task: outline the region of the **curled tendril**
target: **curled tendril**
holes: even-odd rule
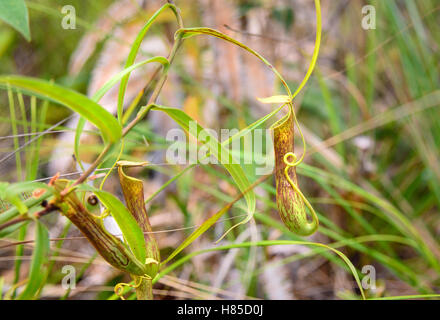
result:
[[[139,282],[134,284],[128,283],[119,283],[114,287],[114,291],[115,293],[121,300],[125,300],[124,295],[124,287],[129,287],[135,289],[139,287],[141,284],[143,279],[144,280],[151,280],[153,279],[149,276],[145,274],[144,276],[138,276]]]
[[[296,154],[292,152],[289,152],[293,155],[294,159],[294,163],[289,166],[291,167],[295,167],[299,165],[303,160],[305,156],[306,152],[306,144],[305,139],[298,121],[296,116],[292,102],[291,101],[288,105],[292,116],[300,134],[300,135],[302,142],[303,148],[303,152],[300,158],[301,159],[296,160],[297,158]],[[284,162],[288,165],[286,162],[286,154],[284,157]]]
[[[284,156],[283,160],[286,165],[284,172],[284,174],[287,180],[291,186],[300,197],[309,209],[312,215],[313,222],[316,226],[314,229],[316,230],[318,226],[319,222],[319,220],[315,211],[310,203],[307,199],[302,192],[292,180],[289,175],[289,169],[293,167],[295,167],[302,162],[302,158],[298,160],[296,154],[292,152],[287,152]],[[291,161],[289,161],[288,157],[292,157],[294,159]]]
[[[309,209],[312,216],[312,228],[311,233],[315,232],[319,225],[319,219],[315,211],[310,203],[298,187],[293,182],[289,175],[288,170],[293,167],[294,168],[300,164],[303,160],[305,156],[306,152],[306,144],[305,139],[298,121],[292,103],[290,103],[290,108],[292,116],[300,134],[303,146],[303,152],[301,156],[298,160],[296,154],[292,152],[285,153],[283,160],[286,165],[285,172],[284,171],[285,176],[289,183],[292,187],[298,194]],[[288,159],[289,157],[293,157],[293,161],[291,163]],[[320,39],[320,32],[318,32],[319,36]]]

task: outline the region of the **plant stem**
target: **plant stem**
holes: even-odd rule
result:
[[[85,181],[89,177],[104,158],[112,147],[112,144],[107,144],[106,146],[88,169],[84,172],[81,175],[75,182],[61,192],[60,195],[62,197],[66,196],[71,190],[71,188]],[[165,69],[154,90],[149,100],[148,104],[154,104],[156,101],[167,79],[168,69]],[[139,114],[123,129],[122,138],[138,123],[143,119],[148,112],[148,107],[146,111]],[[175,57],[177,52],[183,41],[182,37],[178,36],[169,55],[168,59],[171,65]],[[26,221],[33,219],[29,217],[18,217],[0,226],[0,231],[14,224]],[[50,206],[35,214],[35,218],[37,219],[44,215],[57,210],[58,208],[54,206]]]
[[[150,279],[141,278],[141,280],[140,285],[136,288],[136,292],[137,300],[153,300],[153,293],[152,291],[153,287],[152,280]],[[135,282],[138,281],[139,277],[135,277]]]
[[[107,154],[110,149],[112,145],[108,144],[88,169],[71,185],[71,187],[75,186],[85,181],[88,177],[96,168]],[[156,101],[167,79],[168,73],[168,68],[163,71],[162,75],[157,84],[147,104],[147,105],[154,104]],[[122,137],[125,137],[132,128],[142,120],[148,111],[148,108],[147,111],[137,115],[123,130]],[[175,57],[177,52],[183,41],[182,37],[180,34],[177,38],[169,55],[168,59],[171,65]],[[61,196],[65,196],[69,191],[70,187],[64,190],[61,194]]]
[[[91,166],[69,187],[71,187],[75,186],[85,181],[89,175],[93,173],[93,172],[103,159],[106,155],[110,149],[112,145],[108,143],[104,149],[95,160]],[[66,188],[61,194],[61,196],[65,196],[69,191],[71,189]]]
[[[0,231],[5,229],[6,228],[18,223],[23,222],[34,219],[38,219],[45,215],[49,214],[50,213],[59,209],[59,208],[54,205],[49,205],[49,206],[42,210],[34,214],[34,217],[32,218],[28,216],[21,216],[4,223],[5,224],[0,225]]]
[[[157,84],[150,98],[147,103],[147,106],[155,103],[166,81],[168,76],[168,72],[169,68],[164,70],[162,75]],[[123,133],[123,137],[137,124],[145,117],[149,110],[148,108],[145,108],[145,111],[138,114],[135,119],[134,119],[124,128]],[[183,41],[181,33],[178,36],[174,43],[173,47],[170,54],[168,58],[170,66],[174,60],[175,56]]]

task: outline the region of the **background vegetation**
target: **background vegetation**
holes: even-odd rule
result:
[[[440,289],[440,167],[439,82],[440,6],[436,0],[344,1],[322,0],[323,36],[318,64],[308,84],[295,100],[294,105],[309,149],[304,162],[297,168],[299,184],[319,215],[321,227],[307,240],[328,244],[346,254],[362,277],[362,266],[373,265],[376,271],[376,290],[365,290],[369,298],[437,294]],[[171,269],[153,287],[157,299],[253,298],[268,299],[360,299],[360,293],[349,268],[340,258],[327,250],[298,244],[282,245],[284,240],[304,240],[286,229],[279,218],[275,202],[274,178],[269,178],[256,187],[257,207],[254,220],[235,229],[217,246],[213,243],[230,227],[246,216],[246,203],[241,199],[214,226],[178,255]],[[4,23],[0,24],[0,74],[18,74],[48,79],[91,96],[104,83],[123,68],[132,42],[143,24],[164,2],[148,0],[142,10],[136,1],[29,0],[31,43]],[[162,104],[181,108],[205,127],[242,129],[272,111],[274,106],[260,103],[254,98],[270,96],[281,89],[270,70],[246,52],[218,39],[197,37],[186,41],[176,58],[159,99]],[[157,113],[153,113],[126,136],[123,160],[151,162],[147,167],[132,169],[130,173],[143,181],[149,216],[162,256],[167,257],[198,226],[234,199],[239,191],[223,167],[212,165],[197,165],[170,184],[165,184],[187,166],[165,164],[166,136],[168,130],[177,126],[172,120]],[[313,51],[316,25],[313,1],[301,0],[178,0],[186,27],[209,26],[235,37],[267,58],[283,75],[292,89],[296,88],[304,76]],[[79,169],[72,160],[75,127],[69,110],[56,104],[15,94],[2,90],[0,97],[0,181],[15,182],[27,180],[47,182],[57,172],[70,179],[77,177]],[[77,229],[56,212],[41,219],[50,231],[50,272],[40,293],[40,299],[116,299],[112,289],[127,276],[107,265]],[[36,232],[33,224],[10,233],[0,240],[0,288],[5,292],[28,277]],[[168,56],[176,26],[170,11],[159,18],[142,47],[139,59],[157,55]],[[125,100],[136,101],[134,107],[144,105],[151,94],[148,87],[143,95],[136,99],[155,69],[141,68],[131,75]],[[90,126],[81,145],[81,160],[89,163],[103,148]],[[68,31],[61,28],[61,9],[64,4],[74,5],[77,15],[77,29]],[[77,270],[77,287],[71,291],[61,288],[62,268],[69,263]],[[376,9],[376,30],[362,29],[362,6],[372,4]],[[116,113],[117,87],[100,101],[111,112]],[[105,189],[121,197],[117,175],[114,171],[106,182]],[[106,173],[118,156],[120,148],[115,148],[97,173]],[[250,181],[257,181],[255,162],[244,166]],[[11,205],[2,201],[0,220]],[[251,246],[256,241],[273,241],[267,246]],[[25,145],[40,132],[45,132],[40,138]],[[115,230],[109,218],[107,225],[110,231]]]

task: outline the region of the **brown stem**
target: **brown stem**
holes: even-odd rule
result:
[[[167,79],[168,73],[166,70],[162,75],[157,84],[150,98],[147,103],[147,106],[151,105],[155,103]],[[145,117],[148,112],[148,108],[146,108],[144,112],[138,114],[135,119],[134,119],[124,128],[123,133],[123,137],[136,125]],[[183,41],[182,37],[183,36],[179,35],[175,42],[171,52],[168,59],[170,64],[170,66],[173,61],[177,52]]]
[[[8,227],[21,222],[32,220],[33,218],[26,216],[21,216],[23,217],[18,217],[7,222],[1,225],[0,226],[0,231],[3,230]],[[45,215],[57,210],[59,208],[54,205],[48,205],[46,208],[34,214],[34,219],[38,219]]]
[[[60,193],[61,197],[65,196],[70,190],[70,188],[75,186],[85,181],[89,175],[93,173],[93,172],[100,163],[101,161],[106,155],[110,149],[112,144],[108,144],[100,154],[95,160],[91,166],[72,184],[69,188],[67,188]]]
[[[94,171],[101,161],[106,155],[111,148],[111,144],[108,144],[101,153],[98,157],[88,169],[71,185],[71,187],[75,186],[85,181],[88,177]],[[155,103],[167,79],[168,69],[163,71],[163,73],[156,86],[147,104],[148,105]],[[177,52],[183,41],[182,36],[179,36],[174,43],[173,47],[170,53],[168,59],[171,66],[172,61],[173,62]],[[122,133],[122,137],[126,136],[131,129],[138,123],[143,119],[146,113],[142,113],[130,122],[124,129]],[[61,193],[61,197],[65,195],[70,191],[70,187]]]

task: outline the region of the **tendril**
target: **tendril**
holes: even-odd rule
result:
[[[110,210],[106,209],[98,216],[96,216],[96,218],[102,221],[104,219],[109,216],[110,212]]]
[[[292,152],[289,152],[284,155],[283,160],[286,165],[285,169],[284,170],[284,174],[287,180],[296,193],[298,194],[309,209],[311,213],[313,221],[317,227],[319,223],[319,220],[317,215],[315,211],[310,203],[299,188],[298,187],[292,180],[289,175],[289,169],[295,167],[302,162],[303,156],[298,160],[296,154]],[[289,157],[293,158],[293,160],[289,162]]]
[[[295,113],[293,105],[293,100],[306,84],[310,77],[316,65],[319,53],[320,47],[322,27],[320,2],[319,0],[315,0],[317,30],[316,35],[315,46],[311,62],[306,75],[297,89],[293,94],[290,94],[290,90],[288,90],[289,96],[289,111],[298,129],[303,145],[303,152],[299,160],[295,153],[289,152],[284,155],[283,160],[286,166],[284,172],[285,177],[293,189],[300,197],[309,209],[311,213],[314,225],[313,232],[318,228],[319,220],[315,211],[310,203],[295,183],[291,180],[288,169],[297,167],[304,159],[306,152],[306,144],[305,139]],[[292,158],[291,162],[288,158]]]
[[[298,121],[292,104],[290,101],[289,106],[289,111],[291,114],[297,127],[302,141],[303,147],[303,152],[300,158],[293,152],[287,152],[283,157],[283,161],[286,166],[284,172],[285,177],[295,192],[298,194],[309,209],[311,213],[313,221],[316,227],[314,229],[315,231],[319,223],[319,219],[315,211],[310,203],[299,188],[293,181],[290,177],[289,172],[289,168],[294,168],[301,164],[305,156],[306,152],[306,144],[305,139]],[[288,159],[291,158],[291,160]]]
[[[129,287],[133,289],[135,289],[139,287],[141,284],[143,279],[144,280],[151,280],[153,279],[149,276],[145,274],[145,275],[137,277],[139,279],[139,283],[132,284],[130,283],[119,283],[114,287],[114,291],[117,296],[122,300],[125,300],[124,295],[124,287]]]

